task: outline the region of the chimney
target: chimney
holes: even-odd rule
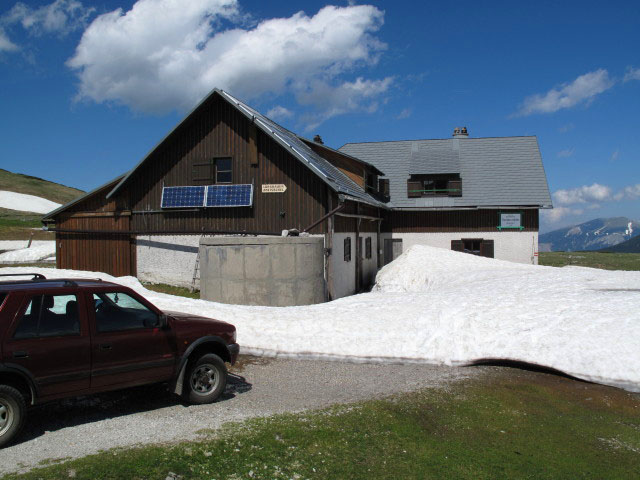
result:
[[[324,144],[322,139],[320,135],[318,134],[316,134],[313,139],[314,142],[320,144]]]
[[[456,127],[454,128],[453,137],[456,138],[465,138],[469,136],[468,134],[467,127]]]

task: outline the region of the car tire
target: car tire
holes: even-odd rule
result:
[[[202,404],[211,403],[217,400],[225,390],[227,379],[227,369],[224,362],[218,355],[212,354],[204,354],[198,358],[189,366],[185,382],[185,397],[188,402],[194,404]]]
[[[16,389],[7,385],[0,385],[0,448],[11,442],[20,431],[24,423],[26,415],[26,405],[25,400],[21,393]]]

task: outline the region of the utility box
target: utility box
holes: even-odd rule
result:
[[[201,239],[199,247],[200,261],[200,294],[202,299],[231,304],[279,306],[309,305],[326,301],[326,290],[324,278],[324,237],[210,237]]]

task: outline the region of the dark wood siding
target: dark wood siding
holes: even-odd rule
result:
[[[203,230],[260,232],[278,233],[285,229],[295,228],[303,229],[326,213],[326,188],[324,182],[297,159],[260,130],[256,128],[256,145],[251,140],[252,124],[223,99],[214,96],[193,113],[187,122],[175,131],[128,181],[123,188],[131,193],[132,229],[139,231],[184,231],[191,232]],[[193,185],[193,165],[211,158],[228,156],[233,158],[233,184],[254,183],[254,199],[252,207],[210,208],[187,211],[159,211],[163,186]],[[261,184],[284,184],[287,188],[285,193],[261,193]],[[324,222],[310,233],[324,233],[327,226]]]
[[[384,232],[405,233],[448,232],[497,231],[498,223],[498,212],[508,210],[486,209],[478,210],[432,211],[394,211],[385,213],[385,220],[382,225]],[[538,231],[539,225],[539,217],[537,209],[522,210],[523,216],[524,231]]]
[[[87,234],[65,233],[64,230],[84,231],[89,230],[116,231],[128,231],[130,227],[130,216],[105,213],[100,215],[86,216],[65,215],[58,218],[56,224],[56,229],[64,231],[56,233],[56,260],[57,268],[66,269],[98,271],[108,273],[115,276],[136,275],[136,254],[135,245],[130,234]]]

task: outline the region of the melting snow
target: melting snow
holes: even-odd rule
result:
[[[0,254],[0,263],[15,262],[27,262],[38,261],[54,257],[55,259],[55,241],[49,241],[45,243],[37,245],[32,245],[31,248],[25,248],[13,250]]]
[[[34,269],[48,276],[99,277],[132,287],[162,309],[182,311],[221,319],[236,324],[242,352],[256,354],[331,358],[355,361],[423,362],[452,365],[467,364],[480,359],[502,359],[522,361],[554,368],[583,379],[640,391],[640,272],[608,271],[577,267],[556,268],[510,263],[426,246],[414,246],[380,271],[373,291],[318,305],[282,308],[232,305],[189,299],[148,291],[133,277],[114,278],[103,273]],[[3,273],[35,270],[23,268],[4,268]]]
[[[0,190],[0,207],[13,210],[40,213],[47,213],[61,206],[61,205],[46,199],[36,196],[14,192]]]

